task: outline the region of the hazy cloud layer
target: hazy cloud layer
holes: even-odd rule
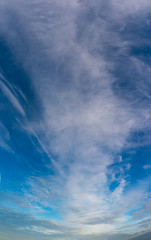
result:
[[[150,221],[150,172],[149,152],[143,155],[143,146],[146,152],[150,145],[150,122],[151,118],[150,107],[151,98],[150,93],[150,29],[151,21],[150,17],[151,7],[150,1],[92,1],[87,0],[81,1],[72,0],[54,1],[8,1],[0,3],[1,12],[0,35],[1,39],[0,48],[4,57],[0,58],[1,69],[0,80],[0,96],[4,103],[0,108],[2,115],[2,122],[0,126],[0,132],[4,133],[3,139],[0,138],[0,145],[3,149],[16,156],[14,165],[24,174],[19,176],[21,180],[18,189],[14,190],[20,199],[17,203],[20,213],[9,212],[8,218],[15,236],[16,228],[20,238],[22,230],[24,236],[26,232],[32,232],[29,238],[34,239],[34,232],[42,234],[40,239],[46,239],[52,235],[54,239],[132,239],[141,239],[149,236],[149,227],[146,221]],[[15,197],[10,204],[1,203],[6,207],[12,209],[16,202]],[[6,110],[11,119],[5,119]],[[22,215],[25,210],[29,215]],[[57,222],[48,224],[53,219]],[[23,220],[28,218],[27,225]],[[45,222],[41,219],[50,219]],[[20,220],[24,225],[18,224]],[[24,171],[21,166],[25,166]]]

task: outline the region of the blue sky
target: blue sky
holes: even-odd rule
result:
[[[29,1],[17,0],[6,0],[0,2],[0,240],[49,240],[115,240],[151,240],[151,234],[151,99],[151,47],[150,42],[151,30],[151,2],[147,0],[105,0],[33,0]]]

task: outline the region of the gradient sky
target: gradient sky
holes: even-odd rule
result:
[[[151,235],[151,0],[145,0],[0,0],[0,7],[0,240],[129,240],[151,240]]]

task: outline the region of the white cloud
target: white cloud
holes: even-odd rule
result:
[[[115,0],[115,1],[113,0],[112,3],[115,8],[120,11],[120,15],[122,16],[136,14],[141,12],[142,14],[145,10],[145,12],[149,12],[151,9],[151,4],[149,0],[143,0],[145,1],[137,0],[125,0],[121,2],[120,0]]]
[[[1,121],[0,122],[0,147],[1,147],[7,151],[12,151],[9,145],[10,136],[9,132]]]
[[[47,47],[41,50],[48,55],[46,60],[55,62],[56,69],[52,69],[53,74],[37,72],[36,62],[32,72],[34,84],[44,106],[44,127],[47,134],[47,146],[53,154],[57,154],[60,166],[64,169],[68,169],[64,185],[59,190],[61,198],[67,197],[66,203],[62,209],[65,213],[68,223],[79,222],[86,232],[85,225],[81,223],[89,216],[98,217],[97,211],[101,216],[105,216],[111,209],[112,204],[119,208],[117,223],[119,223],[127,207],[123,206],[123,200],[125,203],[124,192],[126,180],[122,179],[119,185],[110,196],[106,188],[107,176],[107,166],[114,162],[113,158],[112,151],[120,152],[127,143],[127,139],[131,132],[144,127],[140,119],[140,113],[143,113],[142,109],[136,113],[134,108],[129,103],[117,97],[112,89],[112,84],[116,79],[110,72],[116,63],[107,61],[104,51],[106,41],[109,46],[117,46],[126,53],[129,43],[125,44],[120,38],[119,34],[109,29],[110,22],[104,19],[99,18],[97,10],[94,19],[91,23],[86,22],[87,16],[87,9],[93,4],[88,1],[88,5],[86,7],[81,3],[75,8],[52,2],[45,5],[51,6],[51,12],[48,17],[46,25],[41,25],[44,32],[42,33],[40,28],[36,33],[38,37]],[[115,6],[120,11],[124,10],[124,5],[126,14],[130,12],[136,12],[141,2],[125,2],[122,4],[118,1],[112,3],[111,7]],[[80,31],[80,21],[85,21],[83,30],[78,40],[78,31]],[[144,121],[148,122],[150,118],[150,114]],[[101,54],[97,55],[96,49],[100,50]],[[132,58],[132,63],[136,66],[136,61]],[[108,11],[112,14],[112,10],[107,6]],[[95,231],[94,225],[89,232]],[[132,198],[129,194],[126,201]],[[54,12],[57,14],[54,19]],[[42,24],[40,19],[38,23]],[[143,72],[144,66],[141,67]],[[129,164],[126,169],[130,168]],[[77,19],[81,16],[81,20]]]
[[[7,82],[9,85],[10,87],[10,85],[1,73],[0,74],[0,87],[5,96],[6,96],[11,103],[22,116],[25,116],[25,113],[18,99],[17,100],[17,96],[15,96],[15,92],[13,88],[11,86],[11,90],[6,84]]]
[[[37,207],[36,202],[41,203],[43,207],[57,207],[52,203],[54,199],[62,199],[60,210],[66,217],[66,224],[78,226],[81,232],[91,233],[106,232],[105,227],[110,231],[123,221],[127,221],[126,213],[131,203],[131,208],[138,206],[141,202],[144,191],[138,186],[125,195],[124,190],[127,183],[123,176],[115,190],[110,193],[107,183],[108,166],[114,162],[115,153],[120,154],[124,147],[128,145],[127,140],[131,133],[136,130],[143,130],[145,126],[149,127],[151,115],[143,106],[135,106],[121,97],[117,96],[113,89],[113,83],[117,80],[112,71],[117,63],[121,58],[121,52],[127,56],[130,43],[122,40],[119,33],[110,27],[111,21],[104,16],[102,12],[106,11],[116,25],[120,16],[121,27],[126,23],[122,21],[123,16],[147,10],[151,4],[147,1],[123,1],[111,1],[111,3],[105,4],[100,16],[99,12],[104,1],[87,1],[86,5],[79,1],[66,1],[55,1],[41,1],[24,4],[26,10],[22,17],[22,23],[26,21],[24,28],[33,33],[33,38],[29,46],[29,54],[24,60],[24,68],[30,73],[35,89],[43,105],[43,130],[47,138],[39,136],[38,128],[33,126],[30,128],[47,154],[50,152],[56,156],[58,169],[62,168],[63,176],[58,170],[58,175],[46,178],[31,178],[27,181],[30,191],[24,193],[28,204],[33,207]],[[143,76],[149,83],[150,68],[140,60],[129,57],[131,63],[141,77]],[[16,109],[24,116],[24,111],[16,96],[1,80],[0,85],[4,93]],[[148,97],[147,89],[140,80],[136,90]],[[119,49],[112,60],[110,51],[113,47]],[[101,223],[87,226],[86,222],[92,222],[98,219]],[[89,12],[91,7],[96,10],[93,17]],[[9,34],[10,42],[14,40],[14,35]],[[131,165],[127,163],[125,168],[130,169]],[[30,42],[30,37],[26,36],[26,41]],[[123,163],[121,155],[118,162]],[[107,222],[102,226],[102,219]],[[22,4],[19,8],[22,14]],[[144,76],[144,69],[148,72]],[[108,219],[112,220],[108,224]],[[115,16],[117,11],[117,19]]]
[[[42,227],[38,226],[33,226],[31,227],[20,228],[18,229],[25,230],[29,230],[34,231],[40,233],[42,233],[46,235],[50,235],[59,234],[63,232],[56,230]]]
[[[151,164],[147,164],[142,167],[145,169],[151,169]]]

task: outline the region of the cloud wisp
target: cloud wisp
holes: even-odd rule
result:
[[[19,69],[27,73],[31,82],[24,87],[25,80],[9,80],[1,74],[0,79],[0,88],[2,93],[13,106],[17,121],[13,126],[29,139],[30,144],[26,147],[24,143],[24,157],[28,146],[32,145],[30,168],[37,165],[37,169],[25,174],[19,193],[24,200],[24,210],[19,206],[21,212],[25,210],[36,218],[56,219],[56,224],[53,229],[43,226],[43,220],[35,220],[37,224],[30,226],[20,226],[20,230],[24,229],[50,236],[52,234],[54,239],[100,239],[124,239],[135,238],[135,233],[148,235],[149,227],[145,221],[150,221],[150,213],[147,213],[150,205],[150,172],[149,151],[151,130],[150,125],[151,115],[150,110],[150,77],[151,71],[149,63],[150,58],[149,34],[151,5],[149,1],[108,1],[73,1],[37,1],[25,2],[16,0],[13,4],[8,0],[0,4],[3,11],[1,36],[7,43]],[[7,148],[7,145],[0,140],[0,146]],[[9,132],[6,137],[6,143],[11,137]],[[144,159],[138,158],[139,152]],[[13,21],[14,29],[10,28]],[[143,149],[147,155],[142,155]],[[4,126],[0,126],[4,131]]]

